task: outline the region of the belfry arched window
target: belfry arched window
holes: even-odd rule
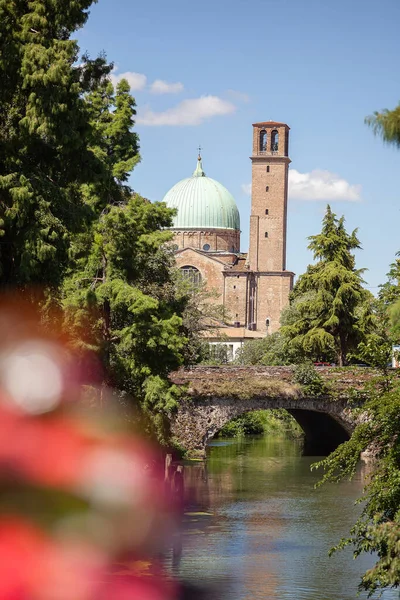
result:
[[[273,130],[271,133],[271,149],[273,152],[277,152],[279,148],[279,134],[277,130]]]
[[[265,152],[267,149],[267,133],[265,130],[261,130],[259,136],[259,148],[260,152]]]
[[[180,270],[183,278],[191,282],[193,285],[198,286],[201,284],[201,280],[202,280],[200,271],[195,267],[190,265],[186,265],[180,268]]]

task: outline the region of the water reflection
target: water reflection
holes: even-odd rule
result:
[[[367,556],[354,562],[350,549],[328,558],[328,549],[345,535],[356,518],[358,509],[353,502],[361,493],[363,475],[361,467],[353,481],[327,485],[315,490],[314,485],[321,475],[310,471],[310,465],[319,458],[302,456],[301,443],[288,439],[270,436],[229,441],[217,440],[212,443],[206,463],[199,463],[185,469],[185,486],[187,495],[186,512],[182,524],[182,534],[171,562],[173,571],[180,577],[193,582],[220,583],[208,597],[217,600],[283,600],[355,600],[359,575],[371,565]],[[389,600],[400,597],[394,592],[386,592],[382,598]]]

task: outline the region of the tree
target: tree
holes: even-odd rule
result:
[[[366,117],[365,122],[372,128],[374,133],[381,136],[384,142],[395,145],[396,147],[400,147],[400,104],[393,110],[384,109],[380,112],[376,111],[370,116]]]
[[[341,445],[329,456],[315,466],[325,468],[325,473],[322,481],[338,481],[343,478],[353,476],[362,452],[368,451],[373,453],[374,460],[369,479],[364,489],[362,514],[350,532],[350,537],[343,539],[332,552],[349,544],[353,544],[355,557],[367,552],[377,557],[375,565],[363,575],[359,586],[360,590],[367,590],[369,598],[376,591],[387,587],[400,588],[400,582],[400,386],[398,376],[388,374],[387,364],[391,351],[391,336],[400,340],[400,261],[397,257],[390,269],[387,282],[381,286],[376,312],[379,329],[368,336],[367,340],[359,345],[358,352],[381,371],[377,386],[369,391],[369,399],[363,407],[363,416],[349,441]],[[388,143],[400,146],[400,105],[393,111],[385,110],[366,119],[367,124]]]
[[[400,456],[400,387],[397,379],[397,385],[384,393],[374,390],[363,409],[364,417],[355,430],[350,440],[341,445],[328,457],[313,467],[324,467],[325,473],[321,483],[328,481],[338,481],[346,477],[351,478],[355,473],[361,453],[367,450],[374,453],[374,466],[364,490],[364,495],[360,500],[363,504],[362,514],[350,532],[350,537],[343,539],[331,552],[353,544],[355,557],[365,553],[373,554],[377,557],[375,565],[363,575],[359,586],[360,590],[367,590],[369,598],[378,589],[382,590],[386,587],[400,587]]]
[[[181,363],[184,340],[180,315],[184,303],[174,293],[169,256],[162,247],[171,235],[162,229],[171,225],[171,211],[161,204],[153,205],[133,193],[127,182],[130,173],[140,159],[138,137],[134,130],[135,103],[126,81],[121,81],[115,90],[108,77],[112,67],[102,54],[92,61],[87,55],[80,58],[78,45],[70,36],[87,21],[89,8],[95,0],[33,0],[27,3],[14,0],[0,0],[0,79],[0,276],[0,287],[20,290],[30,297],[34,285],[42,288],[53,307],[60,299],[66,325],[75,336],[75,345],[90,346],[99,352],[104,366],[105,382],[131,394],[146,412],[154,412],[156,420],[175,404],[176,390],[167,382],[167,372]]]
[[[166,418],[176,406],[179,395],[177,387],[168,383],[168,373],[182,364],[186,339],[183,334],[181,313],[185,302],[176,296],[172,271],[172,254],[163,245],[171,239],[171,232],[164,229],[171,226],[173,212],[161,203],[152,203],[134,194],[127,202],[107,208],[90,231],[75,241],[75,264],[64,284],[63,302],[68,330],[73,332],[77,341],[95,349],[102,358],[106,384],[128,394],[153,424],[153,428],[161,441],[167,441]]]
[[[246,341],[237,353],[236,362],[242,365],[263,365],[268,366],[285,365],[289,365],[297,363],[304,359],[302,354],[297,353],[293,347],[289,347],[286,338],[282,335],[281,331],[279,331],[258,340]]]
[[[174,285],[176,290],[176,294],[184,307],[182,312],[183,326],[184,333],[187,340],[184,353],[184,364],[191,365],[204,361],[208,362],[216,359],[215,355],[210,354],[211,349],[209,344],[204,338],[204,333],[209,329],[218,330],[218,326],[225,321],[224,306],[218,303],[219,294],[214,290],[208,290],[204,282],[198,284],[183,275],[181,269],[177,268],[174,271]],[[222,354],[227,358],[227,350],[221,347]],[[214,347],[214,350],[219,350]]]
[[[380,290],[378,295],[379,311],[382,327],[387,333],[388,337],[392,343],[398,343],[400,340],[400,258],[400,253],[397,253],[395,261],[390,266],[389,272],[387,274],[387,281],[380,286]]]
[[[321,233],[310,237],[309,249],[313,251],[314,257],[319,262],[309,266],[306,273],[300,276],[291,295],[290,304],[297,303],[297,318],[282,327],[281,332],[289,341],[289,346],[303,353],[307,357],[314,359],[335,355],[337,363],[341,366],[345,364],[348,356],[373,328],[373,319],[370,309],[371,294],[362,287],[362,271],[356,270],[353,250],[360,247],[356,230],[349,234],[345,230],[343,216],[339,220],[328,205]]]
[[[79,49],[75,40],[69,37],[87,21],[89,7],[94,0],[73,0],[64,2],[0,0],[0,20],[2,24],[0,35],[0,177],[0,273],[2,289],[17,286],[24,289],[29,285],[59,286],[68,263],[68,254],[72,236],[86,227],[105,205],[109,196],[103,192],[106,187],[116,200],[122,188],[104,159],[95,149],[99,146],[99,133],[93,125],[93,115],[86,99],[87,94],[104,85],[112,67],[102,55],[91,61],[87,55],[79,61]],[[126,91],[121,88],[119,102],[127,104],[123,97]],[[121,105],[120,114],[127,111]]]
[[[92,151],[106,168],[110,175],[108,192],[112,194],[107,199],[111,202],[115,201],[115,182],[121,186],[127,182],[129,174],[140,160],[138,135],[133,131],[136,102],[131,95],[128,82],[124,79],[119,82],[115,91],[111,81],[107,79],[100,81],[98,86],[85,96],[92,129]]]

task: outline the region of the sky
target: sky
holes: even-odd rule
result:
[[[364,277],[371,292],[376,293],[399,249],[400,204],[399,200],[400,150],[383,144],[364,123],[364,118],[377,110],[395,108],[400,101],[399,51],[400,2],[396,0],[293,0],[151,0],[136,2],[129,0],[99,0],[91,7],[89,21],[77,35],[82,54],[87,51],[92,58],[103,51],[114,64],[113,81],[126,76],[137,104],[136,130],[139,134],[142,159],[130,178],[130,185],[149,200],[162,200],[167,191],[180,180],[191,175],[196,165],[198,145],[202,146],[203,166],[206,174],[222,183],[235,198],[241,215],[241,251],[248,250],[250,203],[252,123],[271,120],[287,123],[290,127],[290,157],[287,268],[300,275],[313,260],[306,237],[319,233],[327,202],[338,216],[345,215],[347,230],[357,229],[363,250],[357,252],[357,267],[367,269]]]

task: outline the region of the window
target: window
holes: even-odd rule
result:
[[[181,272],[184,279],[186,279],[192,283],[196,286],[199,286],[201,282],[202,278],[201,277],[200,271],[196,268],[193,266],[187,265],[180,268]]]
[[[276,152],[278,151],[279,147],[279,134],[277,130],[273,130],[271,133],[271,151]]]
[[[209,251],[210,249],[210,245],[208,244],[204,244],[203,246],[203,250],[205,251]]]
[[[269,213],[269,209],[265,209],[265,214],[268,215]]]
[[[266,170],[267,173],[271,172],[270,171],[270,167],[271,166],[267,165]]]
[[[270,191],[269,190],[269,186],[266,186],[266,192]]]
[[[264,232],[266,233],[264,234],[265,238],[268,238],[268,232]]]
[[[265,152],[267,148],[267,133],[265,130],[261,130],[260,133],[259,144],[259,148],[260,152]]]

